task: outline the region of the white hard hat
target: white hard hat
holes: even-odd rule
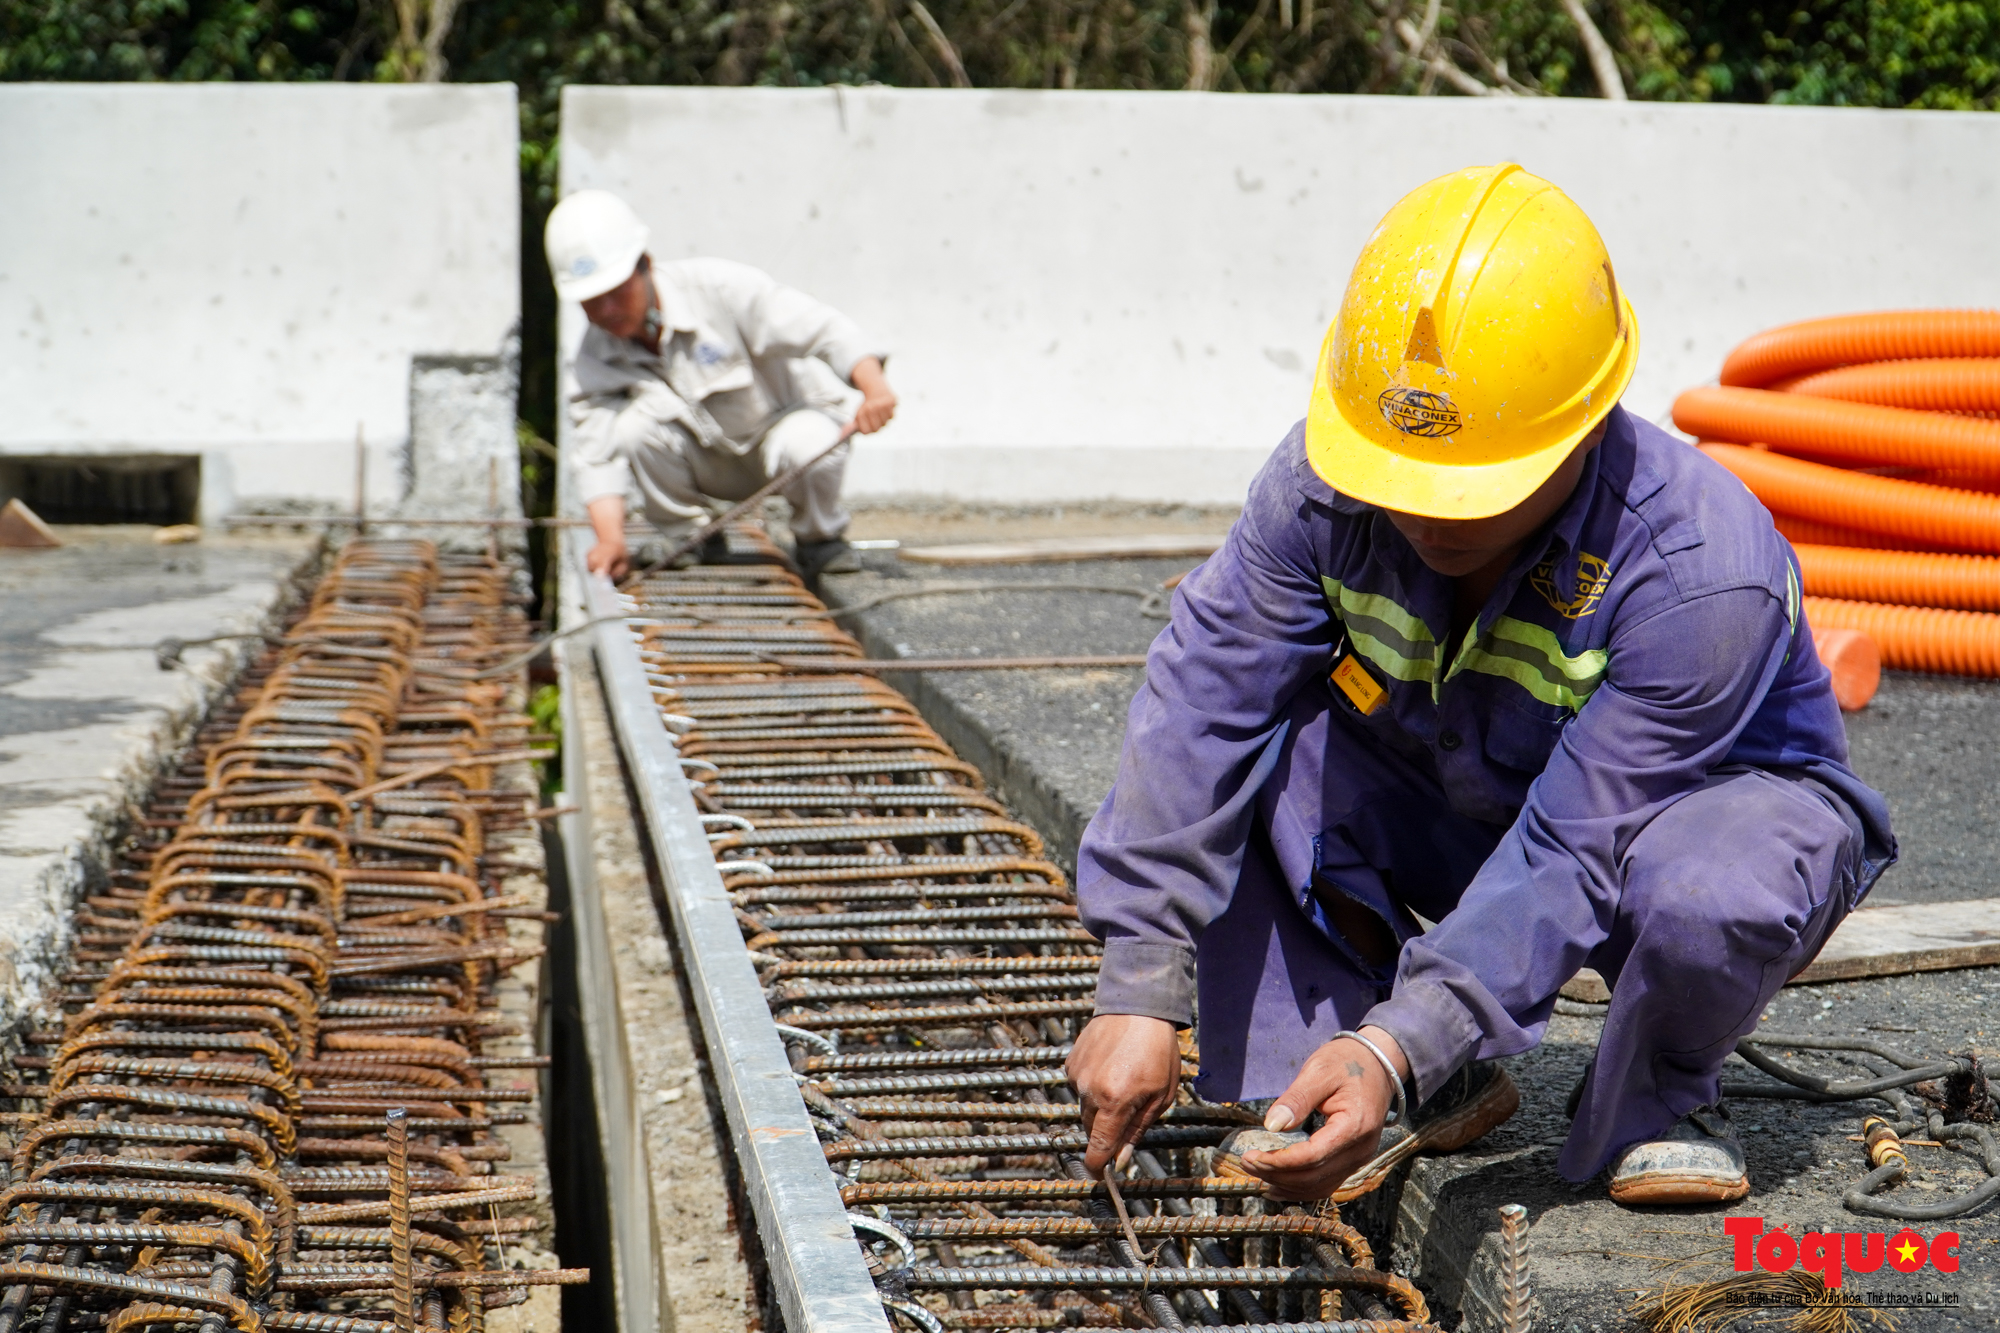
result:
[[[560,201],[550,214],[545,233],[545,248],[556,291],[560,299],[582,301],[603,294],[625,281],[634,271],[649,242],[649,230],[623,199],[607,191],[593,189],[574,193]]]

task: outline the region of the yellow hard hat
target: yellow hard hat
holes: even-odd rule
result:
[[[1384,508],[1440,519],[1477,519],[1505,512],[1531,496],[1617,403],[1637,365],[1638,329],[1599,234],[1581,209],[1555,186],[1512,163],[1463,170],[1422,185],[1398,203],[1379,224],[1356,263],[1342,305],[1322,347],[1306,424],[1307,455],[1316,472],[1341,494]]]

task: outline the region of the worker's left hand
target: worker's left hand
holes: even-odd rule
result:
[[[1297,1078],[1266,1114],[1265,1128],[1282,1131],[1301,1125],[1313,1110],[1325,1115],[1325,1124],[1307,1140],[1275,1153],[1246,1152],[1242,1165],[1270,1186],[1270,1193],[1280,1199],[1311,1200],[1328,1198],[1357,1169],[1375,1156],[1393,1097],[1388,1074],[1378,1059],[1360,1043],[1346,1038],[1324,1044],[1308,1059]],[[1387,1032],[1371,1027],[1365,1033],[1401,1064],[1401,1052]]]
[[[894,416],[898,401],[888,384],[880,360],[869,356],[855,366],[850,380],[864,395],[853,419],[854,433],[872,434],[887,425]]]

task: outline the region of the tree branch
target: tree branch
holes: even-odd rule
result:
[[[938,87],[942,85],[935,72],[912,41],[899,20],[891,20],[886,25],[911,62],[923,75],[932,87]]]
[[[1562,6],[1578,30],[1603,98],[1615,101],[1627,101],[1627,94],[1612,49],[1585,9],[1582,0],[1561,0]]]
[[[1195,91],[1209,91],[1215,87],[1212,38],[1215,3],[1209,0],[1199,6],[1196,0],[1183,0],[1183,17],[1188,39],[1188,68],[1187,89]]]
[[[1442,78],[1463,94],[1474,96],[1510,96],[1506,90],[1488,85],[1465,71],[1445,55],[1433,38],[1426,37],[1406,18],[1396,20],[1395,30],[1409,49],[1409,54],[1402,59],[1425,70],[1425,80],[1421,90],[1427,93],[1433,80]],[[1437,0],[1432,0],[1426,16],[1427,23],[1434,20],[1438,7]]]
[[[1226,68],[1231,65],[1245,43],[1263,24],[1268,14],[1271,0],[1258,0],[1257,8],[1222,53],[1219,63]]]
[[[946,66],[955,87],[968,88],[972,86],[959,54],[931,13],[920,0],[910,0],[911,10],[925,30]]]

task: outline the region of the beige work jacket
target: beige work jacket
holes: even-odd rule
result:
[[[888,355],[853,322],[830,307],[748,265],[720,259],[698,258],[653,265],[664,326],[658,356],[636,340],[617,338],[595,325],[589,326],[567,375],[578,498],[581,503],[625,491],[630,449],[677,436],[680,444],[746,454],[780,417],[800,407],[833,407],[837,402],[801,373],[800,359],[817,357],[848,382],[856,363],[870,355],[886,360]]]

